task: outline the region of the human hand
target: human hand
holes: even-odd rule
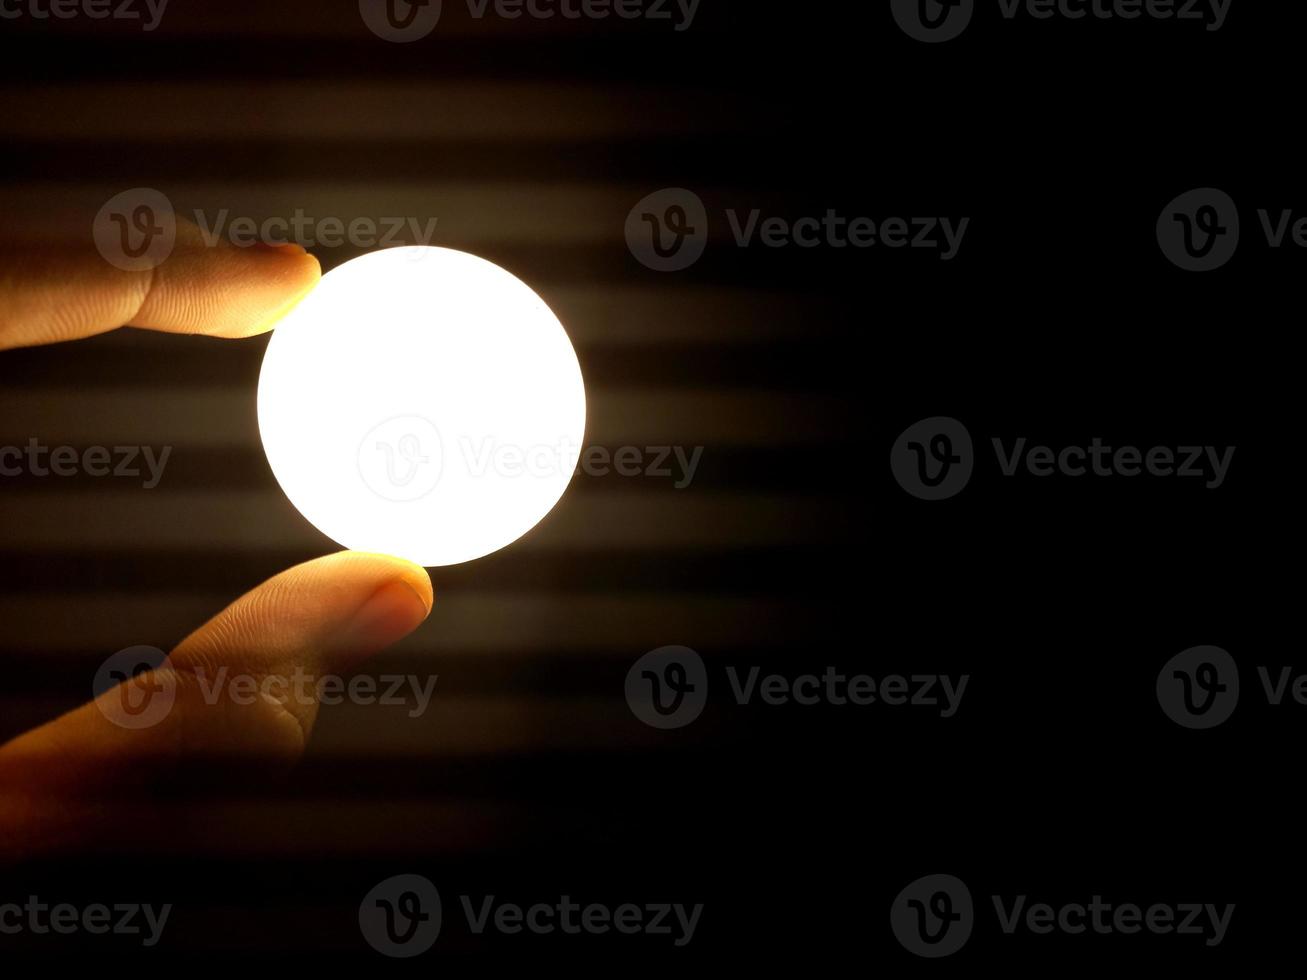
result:
[[[255,699],[206,698],[199,679],[222,671],[258,680],[337,676],[414,630],[428,616],[433,600],[431,581],[423,568],[393,557],[343,551],[284,571],[243,596],[181,642],[157,670],[135,676],[92,702],[0,746],[0,860],[30,857],[93,844],[105,833],[114,833],[126,812],[139,813],[181,779],[215,766],[240,778],[266,778],[288,767],[303,751],[317,715],[316,699],[276,697],[279,686],[262,683]],[[208,246],[194,227],[179,223],[176,244],[168,260],[153,270],[128,273],[105,262],[93,249],[25,248],[20,255],[0,255],[0,350],[73,340],[126,326],[160,331],[242,339],[267,331],[315,286],[321,274],[316,260],[298,246]],[[114,722],[116,705],[146,697],[165,684],[174,697],[170,710],[155,724],[133,729]]]

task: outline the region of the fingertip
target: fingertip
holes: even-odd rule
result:
[[[321,268],[319,260],[302,246],[296,243],[264,244],[251,249],[251,254],[268,268],[267,277],[282,280],[288,289],[299,288],[306,292],[316,285],[321,276]]]
[[[171,257],[156,269],[137,314],[130,320],[132,326],[173,332],[196,333],[230,339],[250,337],[270,331],[313,290],[322,277],[318,259],[297,244],[236,246],[228,243],[210,244],[187,236]]]
[[[279,245],[261,244],[242,250],[245,254],[241,257],[247,292],[243,310],[229,322],[223,323],[215,335],[233,339],[256,336],[272,330],[318,285],[322,274],[319,260],[301,245],[290,243]]]
[[[339,666],[349,669],[356,663],[397,642],[415,630],[426,619],[428,608],[409,582],[396,578],[382,586],[367,599],[352,616],[337,647],[336,655]]]
[[[424,608],[424,620],[430,613],[434,604],[434,588],[429,574],[426,569],[411,563],[407,563],[414,573],[405,577],[404,581],[415,592]]]
[[[344,554],[362,556],[386,564],[393,572],[395,580],[401,582],[413,591],[423,608],[423,619],[430,613],[434,603],[434,588],[429,574],[425,568],[411,561],[394,556],[376,553],[346,552]]]
[[[365,600],[356,607],[333,645],[332,659],[340,669],[351,670],[359,663],[404,638],[415,630],[428,618],[434,598],[430,577],[423,568],[403,559],[379,554],[345,552],[339,556],[347,566],[352,566],[356,573],[376,584]]]

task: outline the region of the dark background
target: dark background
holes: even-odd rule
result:
[[[132,956],[142,964],[266,955],[388,966],[358,935],[357,903],[384,876],[424,873],[446,897],[442,939],[411,967],[425,971],[468,953],[581,970],[830,965],[931,971],[1026,963],[1068,971],[1152,960],[1212,974],[1293,952],[1301,916],[1298,738],[1304,709],[1260,705],[1254,665],[1294,663],[1287,634],[1301,437],[1290,417],[1304,254],[1259,243],[1254,209],[1304,208],[1298,143],[1302,25],[1298,12],[1236,0],[1221,32],[1181,23],[1004,20],[984,1],[961,39],[925,46],[900,32],[885,5],[703,1],[694,25],[473,20],[451,0],[433,36],[406,46],[376,39],[349,2],[172,3],[154,34],[112,22],[0,22],[0,117],[7,219],[90,208],[129,186],[161,188],[183,212],[439,217],[435,244],[474,250],[536,287],[570,330],[587,382],[591,444],[705,446],[695,483],[580,475],[554,513],[523,541],[485,560],[433,571],[438,603],[429,622],[370,669],[440,675],[432,712],[414,721],[395,708],[325,709],[308,756],[292,778],[257,789],[198,779],[200,819],[121,829],[121,854],[9,870],[0,898],[175,904],[162,944],[24,937],[21,952]],[[289,507],[262,458],[253,399],[264,339],[233,343],[124,332],[66,346],[0,354],[0,443],[174,445],[163,483],[151,492],[105,480],[6,479],[0,486],[0,736],[9,737],[85,700],[96,668],[111,651],[143,642],[167,649],[224,604],[283,567],[334,549]],[[1213,493],[1194,480],[1002,480],[986,447],[992,435],[1042,442],[1238,446],[1226,485]],[[469,935],[454,896],[468,892],[508,901],[704,902],[698,934],[684,950],[661,938]],[[898,707],[736,707],[721,673],[727,664],[786,672],[971,673],[957,717]],[[1058,901],[1236,903],[1230,934],[1215,950],[1193,937],[1001,935],[988,895]],[[958,258],[901,250],[735,248],[723,215],[731,207],[782,215],[971,216]],[[940,871],[966,880],[981,912],[973,939],[958,956],[933,964],[904,952],[888,928],[889,903],[908,881]],[[1221,729],[1190,733],[1162,715],[1153,692],[1158,670],[1174,653],[1204,642],[1226,647],[1244,668],[1245,702]],[[1178,193],[1209,184],[1227,190],[1243,208],[1244,245],[1223,271],[1187,275],[1165,261],[1153,235],[1158,213]],[[934,414],[961,418],[983,451],[970,487],[950,502],[924,504],[901,491],[886,465],[897,433]],[[675,732],[649,730],[626,709],[622,681],[636,657],[668,643],[699,650],[715,684],[701,720]],[[627,211],[646,193],[676,185],[698,192],[713,218],[706,254],[691,270],[659,275],[637,263],[622,240]],[[315,248],[327,269],[355,253]]]

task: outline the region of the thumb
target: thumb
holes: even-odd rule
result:
[[[226,768],[256,775],[282,770],[302,754],[316,717],[318,683],[351,671],[359,662],[407,635],[425,619],[432,605],[432,586],[424,568],[387,556],[345,552],[313,560],[281,573],[243,596],[183,641],[157,669],[135,676],[79,708],[0,747],[0,839],[22,852],[79,840],[120,796],[147,795],[183,775],[184,766],[203,771]]]

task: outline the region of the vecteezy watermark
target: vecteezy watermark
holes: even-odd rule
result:
[[[929,709],[945,719],[957,714],[971,675],[921,674],[886,674],[878,678],[865,674],[847,674],[830,665],[819,673],[809,672],[789,676],[778,673],[764,674],[758,665],[743,669],[727,664],[725,674],[733,702],[740,707],[755,705],[770,707],[852,706],[859,707],[878,705]],[[639,658],[626,674],[625,693],[630,710],[642,722],[658,729],[682,728],[698,718],[706,703],[709,683],[707,669],[701,657],[689,647],[669,646],[653,650]]]
[[[156,29],[160,24],[169,0],[0,0],[0,19],[13,20],[24,18],[35,20],[68,20],[84,17],[91,20],[102,20],[139,21],[144,32],[150,32]]]
[[[684,188],[665,188],[648,195],[637,202],[628,215],[625,225],[626,242],[633,256],[646,267],[661,272],[682,271],[697,262],[706,248],[708,233],[708,220],[706,208],[697,194]]]
[[[210,216],[198,209],[193,212],[194,221],[200,229],[205,244],[212,247],[226,240],[241,248],[259,244],[280,245],[295,243],[307,248],[350,246],[361,249],[382,248],[398,245],[432,245],[439,218],[431,217],[423,221],[413,217],[387,216],[377,217],[359,216],[346,220],[335,216],[314,217],[297,208],[289,218],[275,216],[259,220],[249,217],[232,217],[229,209],[223,209]]]
[[[1164,255],[1177,266],[1188,271],[1210,271],[1225,265],[1235,253],[1240,236],[1239,213],[1232,199],[1222,191],[1210,188],[1201,188],[1181,195],[1169,203],[1159,216],[1156,227],[1158,243]]]
[[[406,708],[406,717],[416,718],[425,714],[431,703],[438,679],[438,675],[390,674],[357,674],[348,678],[333,674],[313,675],[298,667],[288,675],[232,673],[225,665],[210,675],[203,668],[195,668],[193,675],[205,704],[214,705],[224,698],[239,706],[247,706],[261,700],[307,707],[315,704],[331,706],[347,702],[354,705]]]
[[[464,894],[459,900],[467,922],[473,934],[480,935],[488,931],[509,935],[527,932],[534,934],[599,935],[607,934],[661,936],[670,938],[674,946],[683,947],[692,941],[703,911],[701,902],[689,907],[681,903],[622,903],[614,906],[598,902],[580,903],[563,894],[557,901],[527,905],[498,901],[495,895],[482,896],[475,900]]]
[[[143,489],[154,489],[160,482],[173,448],[165,445],[159,451],[150,446],[93,446],[80,449],[66,445],[49,447],[33,436],[25,446],[0,446],[0,477],[12,478],[26,475],[41,478],[52,476],[62,478],[84,475],[95,478],[113,477],[140,480]]]
[[[1218,947],[1228,933],[1235,904],[1156,902],[1148,905],[1109,901],[1094,893],[1088,901],[1057,903],[1031,901],[1028,893],[1007,896],[993,894],[991,900],[999,930],[1004,936],[1056,934],[1114,936],[1144,934],[1201,939],[1206,947]],[[967,885],[954,875],[936,874],[923,877],[906,886],[891,903],[890,924],[894,935],[907,950],[921,957],[938,958],[957,953],[971,937],[979,917]]]
[[[905,948],[921,957],[940,958],[957,952],[969,939],[974,926],[974,910],[971,894],[965,883],[952,875],[934,874],[917,879],[902,890],[891,905],[890,921],[893,933]]]
[[[421,416],[407,415],[388,419],[371,428],[360,442],[357,454],[357,466],[360,477],[370,490],[383,499],[395,502],[406,502],[420,499],[436,488],[443,471],[443,445],[439,431],[433,423]]]
[[[140,645],[120,650],[112,655],[99,667],[92,683],[92,699],[106,718],[120,727],[133,730],[152,727],[165,719],[171,711],[176,698],[177,684],[174,674],[163,667],[168,656],[156,647]]]
[[[680,903],[625,903],[579,902],[564,894],[554,901],[525,905],[500,900],[494,895],[462,895],[457,900],[469,933],[480,936],[491,932],[503,935],[640,935],[670,938],[675,947],[684,947],[693,939],[703,912],[702,903],[690,906]],[[434,883],[418,874],[403,874],[384,880],[368,892],[360,906],[359,921],[363,937],[378,953],[397,958],[411,958],[431,949],[442,929],[442,902]]]
[[[620,477],[670,481],[672,488],[679,490],[687,489],[693,482],[704,452],[704,446],[620,446],[615,448],[593,445],[582,450],[577,469],[586,476],[600,478],[612,474]]]
[[[761,675],[760,668],[754,666],[742,675],[734,666],[725,668],[735,702],[742,706],[756,702],[771,706],[796,705],[868,706],[874,705],[926,707],[936,711],[942,719],[956,714],[970,679],[969,673],[956,678],[943,674],[886,675],[878,679],[866,674],[844,674],[829,666],[820,674],[806,673],[791,677],[778,674]]]
[[[637,660],[628,672],[625,681],[625,696],[631,710],[639,720],[652,727],[665,730],[684,727],[697,719],[706,705],[708,690],[708,676],[706,666],[697,652],[686,646],[670,645],[650,651]]]
[[[946,417],[934,417],[919,421],[904,431],[896,442],[891,453],[891,470],[901,486],[916,497],[926,500],[946,499],[959,493],[970,481],[975,461],[971,437],[967,429],[957,420]]]
[[[1237,706],[1239,695],[1239,675],[1237,665],[1227,651],[1215,646],[1196,646],[1177,654],[1164,665],[1157,677],[1156,688],[1159,703],[1167,716],[1183,727],[1194,729],[1212,728],[1226,721]]]
[[[1136,21],[1141,19],[1202,24],[1208,32],[1220,30],[1226,20],[1232,0],[995,0],[1001,21],[1011,22],[1023,16],[1037,22],[1060,20],[1073,22],[1094,19],[1102,21]],[[892,16],[906,34],[919,41],[936,43],[958,38],[972,21],[977,5],[976,0],[889,0]]]
[[[859,249],[881,248],[922,250],[946,261],[955,258],[961,246],[971,219],[926,216],[877,218],[846,215],[829,208],[824,214],[793,217],[765,214],[759,209],[744,211],[725,209],[724,217],[735,247]],[[707,246],[709,226],[708,212],[700,196],[684,188],[664,188],[641,198],[630,211],[625,222],[625,238],[632,255],[644,266],[660,273],[686,270],[701,258]]]
[[[401,216],[355,216],[347,219],[337,216],[313,216],[298,208],[289,216],[275,216],[258,219],[248,216],[234,216],[228,208],[207,215],[202,209],[194,209],[191,216],[206,247],[215,247],[225,242],[241,247],[296,244],[306,248],[350,246],[361,250],[398,245],[429,245],[434,241],[438,218],[421,219]],[[118,193],[104,203],[93,222],[92,231],[96,247],[108,263],[127,271],[145,271],[159,266],[170,256],[176,244],[177,214],[168,196],[153,188],[135,188]]]
[[[1240,702],[1240,671],[1234,658],[1224,649],[1210,644],[1187,649],[1168,660],[1159,672],[1156,683],[1158,701],[1164,713],[1177,724],[1188,729],[1212,729],[1228,720]],[[1258,665],[1256,669],[1260,690],[1268,707],[1307,706],[1307,673],[1286,665],[1274,666]]]
[[[93,240],[101,256],[112,265],[125,271],[138,272],[153,269],[165,261],[175,247],[177,224],[171,201],[161,192],[153,188],[139,187],[119,192],[103,204],[92,223]]]
[[[359,905],[359,929],[369,945],[384,955],[396,958],[411,958],[428,951],[439,937],[442,924],[442,906],[438,891],[427,878],[415,874],[400,874],[384,880],[370,890]]]
[[[675,32],[684,32],[692,26],[701,0],[465,0],[467,14],[471,19],[480,20],[490,17],[512,21],[524,19],[547,21],[558,19],[575,21],[634,20],[669,23]],[[397,43],[409,43],[423,39],[434,31],[442,14],[442,0],[359,0],[359,10],[364,22],[373,33],[384,40]]]
[[[404,707],[408,718],[416,718],[426,713],[432,701],[438,679],[436,675],[358,674],[348,678],[330,674],[314,675],[297,666],[290,674],[254,674],[234,672],[224,665],[212,673],[200,666],[186,672],[207,705],[215,705],[224,699],[240,707],[262,702],[308,707],[315,705],[331,706],[347,702],[358,706]],[[127,729],[140,729],[155,726],[168,716],[176,700],[178,681],[176,672],[165,664],[166,656],[157,647],[137,646],[114,653],[98,670],[92,685],[94,701],[108,720]]]
[[[152,947],[158,944],[173,908],[171,904],[156,906],[141,903],[91,904],[80,906],[69,903],[46,904],[36,896],[28,896],[24,903],[0,902],[0,934],[71,935],[82,933],[96,935],[140,936],[142,946]]]
[[[524,446],[462,436],[455,440],[450,454],[435,423],[421,416],[407,415],[389,419],[368,430],[357,449],[357,469],[365,485],[382,499],[398,502],[418,500],[431,493],[451,466],[472,478],[488,477],[549,479],[566,471],[596,478],[610,476],[669,481],[674,489],[686,489],[694,481],[705,447],[659,446],[582,447],[567,440],[551,445]]]
[[[1139,447],[1131,445],[1114,447],[1097,436],[1086,443],[1053,446],[1031,443],[1025,436],[1008,440],[993,436],[991,443],[1001,477],[1066,478],[1152,477],[1202,480],[1203,488],[1215,491],[1225,484],[1236,446],[1193,445]],[[897,482],[912,496],[925,500],[942,500],[958,495],[971,479],[977,458],[969,432],[963,424],[950,417],[932,417],[913,424],[900,435],[891,449],[890,468]]]
[[[438,24],[442,11],[442,0],[359,0],[359,10],[364,23],[375,35],[384,40],[396,43],[408,43],[420,40],[430,34]]]
[[[1204,272],[1219,269],[1231,260],[1239,247],[1241,236],[1241,222],[1239,210],[1232,198],[1224,192],[1213,188],[1200,188],[1180,195],[1163,208],[1156,225],[1157,238],[1161,251],[1173,264],[1187,271]],[[1307,248],[1307,216],[1297,216],[1292,209],[1262,209],[1257,210],[1257,225],[1268,248],[1278,250],[1288,245],[1298,248]]]

